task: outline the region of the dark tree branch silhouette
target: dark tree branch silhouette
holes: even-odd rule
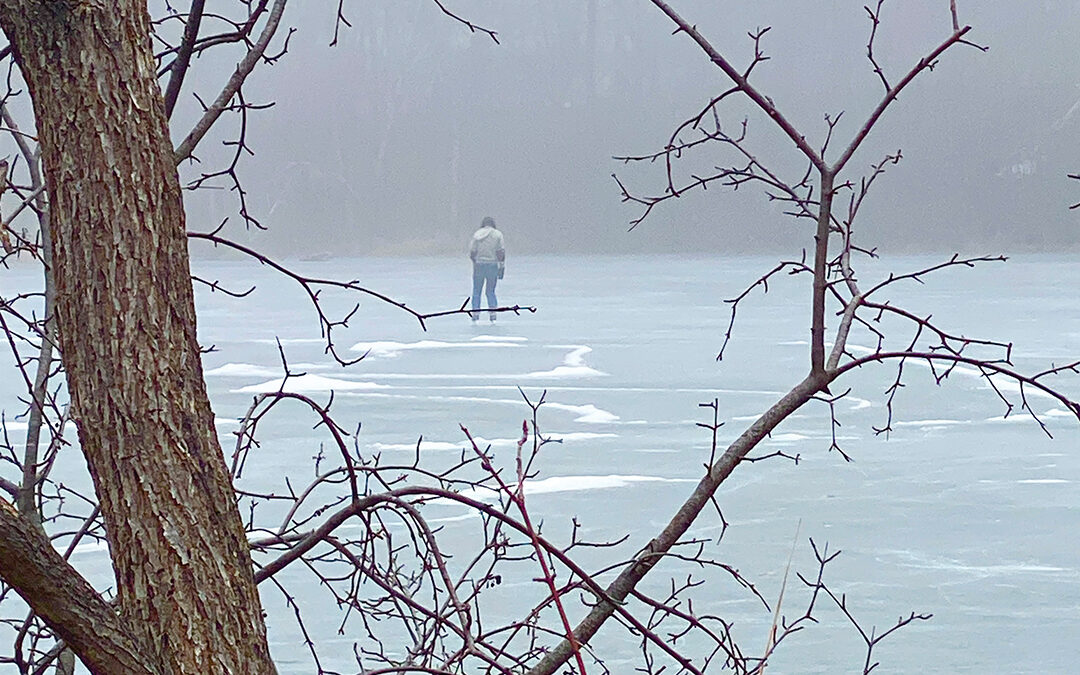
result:
[[[123,0],[107,8],[69,1],[0,0],[0,28],[10,43],[0,53],[12,73],[0,98],[1,134],[17,149],[3,175],[2,264],[26,256],[42,266],[43,291],[0,296],[0,324],[22,385],[18,416],[26,420],[25,439],[13,440],[6,411],[0,423],[0,623],[15,636],[0,658],[21,673],[72,672],[72,652],[93,673],[272,673],[262,602],[281,596],[317,673],[335,673],[304,598],[315,588],[350,642],[356,668],[365,673],[608,673],[610,657],[594,638],[600,630],[622,631],[639,646],[638,672],[764,673],[778,648],[814,622],[823,604],[836,607],[862,642],[861,672],[873,671],[881,641],[930,614],[906,612],[880,632],[862,621],[848,596],[824,577],[838,553],[809,539],[816,563],[771,605],[750,576],[718,558],[713,544],[728,531],[716,491],[740,464],[801,456],[763,446],[776,427],[811,400],[829,406],[832,451],[853,459],[839,444],[836,404],[852,391],[836,385],[852,371],[886,363],[895,368],[879,433],[889,433],[909,365],[925,366],[938,385],[963,368],[986,380],[1009,414],[1018,408],[1049,434],[1028,396],[1050,396],[1080,419],[1080,407],[1061,383],[1080,372],[1080,361],[1029,372],[1013,364],[1011,343],[965,335],[940,319],[892,303],[889,292],[947,269],[1005,262],[1001,256],[959,256],[862,285],[854,261],[877,251],[861,246],[856,221],[868,192],[903,158],[899,150],[869,163],[866,175],[849,177],[853,157],[906,88],[957,45],[973,45],[952,1],[949,33],[899,78],[885,72],[876,49],[885,0],[865,9],[871,22],[865,57],[885,93],[849,141],[837,150],[840,115],[826,115],[819,142],[799,129],[751,79],[767,61],[768,27],[749,32],[754,54],[741,70],[666,1],[651,2],[731,83],[674,130],[660,151],[616,158],[625,165],[663,165],[662,193],[643,197],[617,176],[623,199],[641,209],[633,227],[670,199],[707,189],[758,186],[800,225],[813,221],[812,250],[779,263],[728,301],[730,315],[716,358],[737,338],[737,310],[775,283],[807,278],[810,342],[805,375],[724,448],[719,400],[701,405],[710,444],[701,479],[661,531],[644,543],[637,532],[586,540],[582,522],[546,524],[532,513],[526,491],[542,470],[544,447],[559,441],[541,428],[546,395],[521,394],[527,408],[512,472],[500,468],[464,419],[457,457],[436,462],[423,455],[420,436],[411,458],[395,460],[361,450],[359,422],[338,419],[332,394],[323,400],[290,389],[298,377],[280,344],[281,383],[253,397],[227,451],[219,444],[201,365],[192,283],[241,297],[251,291],[191,276],[186,246],[194,239],[250,257],[296,283],[311,305],[329,356],[342,366],[356,362],[338,354],[334,336],[357,312],[355,301],[338,317],[324,294],[375,298],[414,317],[422,330],[435,318],[468,313],[466,306],[423,312],[361,283],[306,275],[224,235],[225,222],[207,232],[187,224],[180,192],[224,184],[236,192],[242,225],[259,228],[240,179],[250,146],[248,117],[268,109],[243,93],[249,74],[287,54],[286,0],[240,0],[211,7],[198,0],[151,17],[145,3]],[[273,416],[324,440],[305,477],[255,484],[247,469],[267,452],[259,433]],[[749,649],[704,598],[715,579],[739,589],[773,620],[769,635]],[[793,178],[761,159],[750,134],[761,120],[793,145],[806,170]],[[114,572],[111,590],[95,589],[69,562],[77,546],[108,545]],[[230,46],[240,53],[234,69],[204,102],[197,90],[199,57]],[[87,495],[55,478],[61,452],[82,452],[94,484]],[[441,528],[429,513],[448,504],[468,510],[467,548]],[[498,34],[459,14],[450,2],[431,0],[452,27],[498,43]],[[681,174],[682,159],[714,150],[725,157],[709,175]],[[174,148],[168,123],[193,98],[202,110]],[[721,108],[740,98],[756,111],[731,129],[721,124]],[[690,531],[702,512],[715,512],[721,531],[709,540]],[[195,152],[221,137],[226,156],[205,169]],[[12,111],[33,105],[33,135],[22,131]],[[335,11],[332,44],[349,24],[345,1]],[[512,601],[521,611],[509,619],[496,609]],[[76,448],[64,434],[72,422],[80,435]],[[659,572],[671,575],[666,583],[641,584]],[[532,312],[536,308],[514,305],[496,312]]]

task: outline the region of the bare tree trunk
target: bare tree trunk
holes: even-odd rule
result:
[[[107,3],[0,0],[0,24],[9,39],[33,100],[49,193],[56,296],[56,319],[80,441],[100,500],[114,564],[119,612],[153,670],[171,673],[273,673],[247,544],[217,438],[202,375],[186,244],[183,204],[151,48],[146,4],[130,0]]]

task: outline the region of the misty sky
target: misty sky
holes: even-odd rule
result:
[[[468,237],[485,214],[497,218],[512,252],[686,253],[792,249],[812,244],[808,223],[789,219],[756,188],[694,190],[657,208],[633,233],[626,228],[641,210],[622,202],[612,172],[638,193],[656,194],[666,185],[661,165],[623,165],[612,158],[661,150],[675,127],[730,85],[721,72],[647,0],[549,0],[532,4],[499,0],[448,0],[447,7],[498,34],[500,44],[447,18],[431,0],[375,0],[345,3],[351,27],[332,48],[333,7],[322,2],[293,6],[285,21],[297,28],[286,55],[272,67],[258,69],[244,90],[247,102],[276,104],[248,117],[250,155],[239,165],[252,212],[271,232],[244,236],[279,254],[463,254]],[[841,177],[855,181],[887,152],[902,150],[905,159],[878,181],[860,216],[859,244],[891,250],[938,248],[974,253],[1080,246],[1080,212],[1067,209],[1080,199],[1080,182],[1065,177],[1080,170],[1080,2],[959,0],[961,20],[974,26],[970,38],[991,50],[954,46],[932,72],[924,73],[889,112]],[[752,79],[817,147],[825,137],[824,115],[844,113],[831,146],[834,159],[884,92],[865,55],[870,24],[861,0],[764,0],[754,3],[672,0],[674,6],[741,69],[753,54],[747,31],[772,25],[762,44],[771,59],[756,68]],[[892,82],[951,32],[947,0],[894,0],[886,4],[874,51]],[[749,120],[748,149],[795,182],[806,163],[761,115],[737,101],[721,117],[726,129]],[[178,136],[186,131],[196,107],[193,92],[211,99],[231,66],[227,61],[203,63],[183,95],[188,108],[173,123]],[[205,230],[235,211],[235,194],[221,190],[189,196],[190,227]],[[716,145],[694,153],[681,176],[732,160]],[[238,124],[234,115],[199,152],[208,164]]]

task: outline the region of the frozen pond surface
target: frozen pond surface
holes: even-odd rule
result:
[[[298,286],[263,267],[219,262],[197,263],[197,273],[236,289],[255,284],[256,292],[241,301],[198,288],[201,342],[217,348],[203,360],[224,444],[256,392],[276,387],[282,374],[277,339],[293,369],[307,373],[289,384],[320,400],[335,391],[334,413],[348,427],[361,422],[360,449],[409,459],[422,435],[421,454],[435,462],[452,460],[464,445],[461,423],[509,459],[527,409],[517,388],[534,398],[548,391],[539,419],[543,430],[564,440],[544,447],[529,505],[551,532],[567,532],[575,515],[590,540],[632,535],[618,559],[628,556],[657,533],[693,488],[709,455],[709,432],[696,425],[712,418],[699,404],[718,400],[725,445],[803,376],[808,367],[808,277],[781,277],[740,305],[734,336],[722,362],[715,360],[730,318],[725,303],[776,263],[773,258],[512,258],[498,297],[503,304],[536,305],[537,313],[472,324],[462,315],[430,320],[427,333],[408,314],[369,298],[335,341],[342,354],[369,356],[346,370],[327,360],[313,310]],[[982,379],[960,370],[938,389],[924,368],[911,363],[895,407],[894,430],[887,440],[872,430],[886,422],[885,391],[895,376],[895,367],[867,368],[840,384],[852,392],[837,404],[839,443],[854,463],[829,450],[831,434],[827,405],[811,403],[783,424],[757,455],[777,450],[800,455],[799,465],[777,459],[738,468],[716,496],[730,527],[712,555],[747,575],[770,602],[775,599],[797,528],[794,571],[816,572],[808,538],[844,551],[825,576],[864,624],[884,629],[912,611],[934,614],[932,621],[907,627],[874,649],[882,673],[1072,672],[1080,657],[1075,619],[1080,601],[1080,426],[1051,398],[1029,398],[1055,437],[1052,441],[1019,411],[1003,420],[1003,405]],[[1029,257],[969,270],[952,270],[895,288],[889,299],[960,334],[1013,341],[1018,368],[1036,370],[1080,358],[1080,264],[1063,258]],[[297,263],[297,268],[323,278],[356,279],[421,311],[456,309],[468,293],[469,261],[433,259],[364,259]],[[773,664],[777,672],[858,672],[862,666],[861,640],[836,610],[821,606],[821,623],[785,641]],[[245,475],[248,486],[280,487],[285,474],[307,479],[322,438],[309,414],[275,416],[261,427],[262,450]],[[747,593],[718,577],[694,604],[732,619],[747,651],[763,648],[771,616]],[[267,590],[273,648],[283,674],[313,671],[284,601]],[[337,635],[339,616],[308,616],[327,667],[353,673],[352,645],[360,634]],[[637,647],[623,631],[601,633],[612,672],[628,672]],[[896,272],[913,271],[937,258],[905,258],[888,261]],[[694,533],[715,538],[720,519],[706,513]],[[784,610],[796,613],[806,593],[790,584]],[[106,559],[90,550],[77,563],[92,575]],[[663,589],[671,576],[660,569],[648,588]],[[1080,395],[1080,377],[1062,381],[1075,399]],[[347,307],[358,299],[330,296],[330,306]],[[893,331],[897,346],[911,338],[910,329]],[[452,537],[456,513],[447,510],[445,526]],[[316,588],[300,604],[324,600]],[[871,338],[860,334],[852,343],[872,347]],[[881,276],[864,268],[864,285]]]

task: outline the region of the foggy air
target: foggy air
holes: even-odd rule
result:
[[[624,165],[613,157],[659,152],[679,125],[730,85],[685,35],[676,35],[651,4],[609,0],[557,0],[541,3],[471,2],[460,8],[472,21],[497,32],[498,44],[482,31],[471,32],[421,1],[354,3],[345,10],[351,23],[332,48],[333,18],[312,10],[297,15],[288,55],[250,80],[244,89],[249,103],[274,103],[273,109],[248,115],[251,156],[242,156],[239,171],[251,214],[270,230],[251,237],[273,253],[369,255],[423,254],[463,255],[468,237],[486,213],[497,217],[518,253],[670,253],[771,251],[805,245],[810,232],[768,201],[760,188],[692,190],[659,206],[639,228],[627,229],[642,210],[624,202],[612,172],[635,193],[657,195],[667,187],[662,162]],[[1080,199],[1080,183],[1066,178],[1080,167],[1080,69],[1074,56],[1080,9],[1075,2],[981,3],[964,7],[972,41],[990,49],[956,49],[903,94],[849,165],[843,178],[856,181],[887,153],[902,150],[903,160],[879,180],[864,207],[858,236],[863,245],[891,250],[1055,250],[1080,244],[1077,215],[1067,207]],[[825,115],[840,115],[833,146],[847,143],[885,91],[865,54],[870,25],[861,0],[824,2],[729,3],[687,2],[680,9],[741,68],[754,54],[748,31],[771,25],[761,44],[769,60],[755,67],[753,80],[817,147],[826,139]],[[886,5],[874,55],[892,81],[902,76],[947,27],[948,3],[927,0]],[[748,147],[796,181],[807,167],[791,145],[754,110],[736,102],[724,109],[723,126],[732,132],[747,119]],[[236,213],[236,192],[224,189],[188,195],[191,225],[199,229]],[[688,155],[678,173],[682,180],[732,158],[717,146],[708,146]],[[200,108],[188,92],[173,128],[182,129]],[[205,97],[220,83],[207,77],[193,88]],[[181,167],[185,177],[197,176],[198,165]]]

